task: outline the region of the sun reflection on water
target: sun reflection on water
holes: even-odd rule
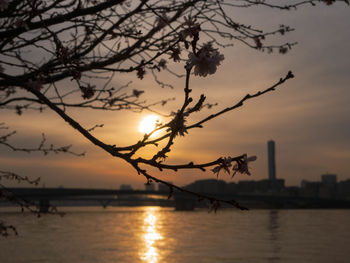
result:
[[[144,215],[143,228],[143,233],[144,231],[143,237],[145,244],[145,249],[141,257],[141,259],[147,262],[148,263],[154,263],[158,262],[159,253],[156,244],[157,241],[162,239],[163,238],[159,232],[157,232],[157,227],[158,215],[157,211],[160,208],[156,207],[147,207]]]

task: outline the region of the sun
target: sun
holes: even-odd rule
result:
[[[160,122],[160,120],[159,116],[153,115],[146,115],[141,121],[138,127],[139,132],[143,133],[144,134],[148,134],[153,131],[156,127],[157,122]]]

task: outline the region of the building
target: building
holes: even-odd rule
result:
[[[319,197],[324,198],[335,198],[337,194],[337,176],[334,174],[330,174],[326,173],[328,174],[321,175],[321,182],[322,186],[319,193]]]
[[[145,186],[145,190],[148,191],[155,191],[155,184],[151,183],[146,183]]]
[[[248,180],[242,180],[238,182],[237,188],[237,192],[241,194],[242,193],[247,194],[245,193],[250,193],[252,194],[256,192],[256,181]]]
[[[222,180],[212,179],[205,179],[203,180],[198,180],[186,186],[185,188],[191,191],[201,193],[225,193],[226,191],[226,182]]]
[[[325,175],[321,175],[322,184],[325,186],[332,186],[332,187],[336,185],[337,183],[337,176],[334,174],[323,174]]]
[[[350,179],[347,180],[339,182],[337,186],[338,186],[337,189],[338,190],[337,192],[338,198],[344,200],[349,200],[350,202]]]
[[[127,184],[123,184],[120,186],[120,190],[133,190],[131,185]]]
[[[314,198],[318,198],[320,193],[320,190],[322,186],[322,183],[320,182],[315,182],[304,180],[302,180],[301,183],[300,196],[305,197]]]
[[[237,186],[236,188],[238,193],[244,193],[259,194],[263,193],[276,194],[277,192],[281,192],[285,187],[284,183],[284,179],[277,179],[271,180],[267,179],[263,179],[263,180],[256,181],[250,180],[245,180],[239,181]]]
[[[272,140],[271,140],[267,142],[268,150],[268,170],[269,180],[275,180],[276,178],[276,172],[275,155],[275,142]]]

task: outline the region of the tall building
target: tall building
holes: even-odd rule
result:
[[[269,180],[275,180],[276,178],[276,173],[275,156],[275,142],[272,140],[271,140],[267,142],[268,150],[268,168]]]
[[[337,184],[337,176],[334,174],[327,174],[329,173],[322,175],[321,174],[322,184],[329,186],[333,186]]]

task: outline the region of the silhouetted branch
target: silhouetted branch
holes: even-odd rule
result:
[[[25,176],[21,176],[15,173],[8,171],[0,171],[0,180],[4,179],[9,180],[16,181],[19,183],[24,182],[37,186],[40,181],[40,177],[35,179],[30,179],[29,177]]]
[[[49,108],[90,142],[113,156],[124,160],[149,181],[166,184],[172,194],[175,189],[210,201],[213,211],[217,210],[222,202],[230,204],[240,209],[244,209],[236,201],[221,200],[189,191],[179,186],[164,181],[148,173],[143,167],[154,167],[163,170],[199,169],[203,171],[210,169],[217,177],[222,170],[232,176],[237,172],[249,175],[248,162],[256,160],[255,156],[248,157],[246,152],[234,157],[221,157],[208,162],[196,162],[190,161],[179,164],[169,164],[165,162],[176,140],[187,135],[192,128],[202,128],[205,123],[242,106],[248,100],[267,94],[294,77],[291,71],[270,87],[252,94],[248,94],[231,106],[216,112],[192,124],[188,124],[193,114],[213,105],[206,103],[206,95],[202,93],[196,101],[191,97],[192,93],[190,82],[191,76],[204,77],[214,74],[224,58],[216,47],[232,46],[235,41],[262,52],[286,54],[297,42],[276,42],[277,37],[291,33],[294,29],[286,25],[280,25],[269,30],[262,30],[259,26],[242,23],[233,15],[235,10],[253,7],[260,7],[286,11],[318,3],[329,5],[339,2],[350,3],[346,0],[298,0],[287,3],[282,1],[266,0],[209,1],[203,0],[176,1],[170,0],[157,1],[93,0],[79,1],[49,0],[45,1],[35,0],[1,0],[0,5],[0,110],[13,110],[19,115],[28,110],[42,111]],[[103,127],[99,124],[87,129],[69,113],[69,109],[86,109],[104,111],[116,111],[125,110],[140,112],[145,110],[160,114],[155,107],[165,105],[175,98],[165,98],[159,101],[149,102],[141,97],[147,94],[147,90],[130,89],[131,81],[117,87],[113,85],[116,76],[129,73],[142,80],[150,71],[155,83],[165,89],[173,86],[160,80],[159,73],[164,72],[179,77],[185,77],[183,101],[175,111],[164,115],[168,120],[164,123],[157,123],[157,127],[138,141],[128,146],[108,144],[93,134],[94,128]],[[79,156],[85,154],[72,152],[71,145],[61,147],[47,146],[44,133],[38,147],[17,147],[8,141],[16,132],[10,130],[1,122],[0,144],[13,151],[53,153],[68,153]],[[36,182],[9,172],[0,172],[0,179]],[[16,202],[23,207],[27,202],[6,191],[4,184],[0,188],[6,199]],[[150,145],[158,147],[152,157],[135,156],[140,150]],[[14,228],[0,221],[0,233],[16,232]],[[184,64],[185,74],[177,72],[171,68],[172,62]],[[153,138],[157,131],[163,131],[163,135]]]
[[[31,201],[25,199],[21,197],[5,186],[4,184],[0,183],[0,201],[5,200],[14,204],[20,207],[22,212],[27,211],[34,214],[38,217],[42,216],[39,209],[38,210],[38,205]],[[22,176],[12,172],[6,171],[0,171],[0,181],[4,181],[6,180],[11,181],[15,181],[18,183],[27,183],[31,185],[37,186],[40,181],[40,177],[35,179],[31,179],[26,176]],[[7,223],[0,219],[0,236],[8,237],[11,233],[17,235],[19,235],[15,226],[6,224]],[[59,215],[63,217],[64,213],[58,211],[55,206],[49,205],[48,210],[46,213]]]
[[[9,140],[10,137],[16,134],[16,131],[11,131],[13,132],[10,132],[0,136],[0,145],[1,145],[5,146],[13,151],[25,152],[28,153],[37,152],[41,152],[45,155],[52,153],[58,154],[61,153],[66,153],[71,154],[77,156],[84,156],[86,152],[78,153],[71,151],[71,149],[72,145],[68,145],[64,146],[56,147],[52,144],[48,146],[46,146],[46,139],[45,134],[42,134],[42,139],[38,146],[33,148],[27,147],[17,147],[10,143]],[[0,124],[0,128],[5,126]]]

